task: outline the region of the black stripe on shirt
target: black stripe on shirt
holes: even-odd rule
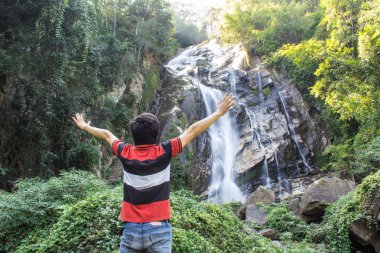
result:
[[[135,160],[131,160],[120,158],[123,164],[124,170],[129,173],[136,175],[143,176],[155,174],[162,171],[166,169],[170,163],[170,156],[167,155],[169,154],[165,154],[161,156],[154,160],[147,160],[143,161]]]
[[[124,183],[124,193],[123,200],[134,205],[139,205],[148,204],[159,201],[168,200],[169,198],[169,182],[164,182],[162,184],[141,190],[137,190],[137,189],[131,186]]]

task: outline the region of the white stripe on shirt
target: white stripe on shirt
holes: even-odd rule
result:
[[[124,183],[133,187],[138,190],[140,190],[148,188],[159,185],[170,180],[170,165],[168,165],[164,170],[157,173],[151,175],[141,176],[132,174],[125,171],[124,172],[124,176],[123,181]]]

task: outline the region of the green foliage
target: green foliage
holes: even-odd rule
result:
[[[379,52],[380,46],[380,23],[378,18],[380,13],[380,2],[373,0],[323,0],[319,2],[313,1],[300,1],[288,3],[287,1],[257,1],[232,1],[233,11],[226,14],[225,19],[226,25],[222,35],[224,41],[231,42],[242,42],[249,52],[254,52],[264,57],[266,63],[280,70],[292,79],[311,107],[310,111],[330,133],[333,144],[315,159],[321,167],[338,171],[346,175],[350,174],[360,181],[363,177],[378,169],[376,154],[371,161],[371,155],[365,155],[365,152],[373,154],[378,150],[371,141],[379,136],[380,104],[380,71]]]
[[[110,190],[103,182],[86,172],[69,172],[45,182],[38,180],[23,180],[18,183],[19,190],[9,194],[0,195],[0,214],[3,222],[5,217],[13,215],[15,224],[7,223],[1,223],[1,250],[5,252],[15,252],[20,253],[29,252],[114,252],[119,246],[120,240],[121,224],[118,220],[122,190],[121,186]],[[221,205],[205,202],[199,202],[196,196],[187,191],[177,191],[171,197],[173,233],[173,252],[189,253],[194,252],[253,252],[274,253],[287,252],[291,253],[306,252],[324,252],[311,248],[305,243],[286,242],[285,248],[281,250],[273,245],[271,241],[257,234],[249,235],[242,230],[243,224],[232,211],[232,205]],[[20,203],[36,195],[32,202]],[[29,211],[25,205],[29,205]]]
[[[211,252],[265,252],[269,253],[290,252],[321,252],[323,251],[314,250],[305,244],[301,245],[290,243],[282,251],[276,247],[268,240],[256,234],[249,235],[242,231],[243,224],[233,213],[231,209],[231,205],[221,205],[205,202],[198,202],[195,196],[186,191],[177,191],[171,198],[173,216],[172,221],[173,226],[181,230],[177,230],[181,234],[173,236],[179,240],[181,248],[177,245],[173,245],[173,249],[179,250],[173,252],[199,252],[198,248],[206,246],[208,244],[214,246],[210,248]],[[195,242],[199,242],[199,247],[196,247],[197,251],[188,250]],[[200,237],[205,239],[208,242],[203,241]],[[185,234],[185,231],[192,231]]]
[[[367,177],[363,181],[357,188],[356,190],[342,197],[336,202],[328,207],[325,214],[322,225],[316,232],[314,235],[314,241],[323,241],[332,253],[337,253],[350,252],[352,247],[349,237],[349,225],[353,220],[363,219],[366,221],[368,226],[379,230],[379,218],[380,208],[377,203],[378,203],[380,196],[380,170],[374,174]]]
[[[193,195],[185,191],[180,191],[171,197],[172,210],[173,214],[172,223],[174,227],[180,228],[186,230],[193,230],[208,241],[222,252],[247,252],[253,245],[249,245],[250,237],[240,231],[242,227],[242,223],[238,219],[232,212],[232,210],[227,206],[217,205],[212,203],[202,202],[198,202]]]
[[[358,19],[359,13],[361,9],[362,3],[366,2],[366,0],[322,0],[321,5],[324,9],[325,14],[322,22],[326,24],[327,28],[331,35],[331,39],[338,39],[346,46],[351,47],[356,46],[357,40],[358,23]]]
[[[330,252],[336,253],[351,252],[351,243],[349,237],[348,226],[350,222],[359,217],[359,212],[357,203],[353,199],[354,193],[350,193],[345,196],[341,197],[337,202],[327,208],[324,218],[322,226],[316,234],[324,241],[330,250]]]
[[[279,208],[274,208],[269,212],[268,217],[268,227],[272,228],[279,232],[280,232],[280,238],[295,241],[301,241],[305,239],[307,235],[310,228],[303,220],[298,217],[294,215],[285,207],[277,207]]]
[[[376,229],[379,230],[380,220],[380,208],[379,204],[380,194],[380,171],[379,171],[365,178],[355,191],[357,202],[360,206],[360,210],[364,213],[369,224],[371,226],[375,225]]]
[[[380,137],[377,137],[368,143],[362,144],[357,144],[351,140],[347,140],[345,143],[334,145],[330,145],[323,151],[322,156],[326,159],[322,165],[324,170],[332,170],[340,172],[347,175],[348,174],[355,178],[357,181],[361,181],[365,177],[370,174],[379,170],[380,168],[380,156],[379,158],[380,150]],[[360,132],[357,136],[360,136]]]
[[[359,24],[360,30],[358,38],[358,52],[360,59],[378,66],[380,65],[379,57],[378,57],[380,49],[380,36],[379,32],[380,28],[380,23],[378,18],[380,14],[380,5],[379,1],[370,1],[363,3],[360,14],[359,19]]]
[[[196,232],[191,230],[186,230],[179,228],[173,228],[173,253],[181,253],[185,252],[198,253],[210,252],[211,253],[220,253],[222,252],[207,240]]]
[[[176,17],[175,22],[175,30],[176,32],[175,37],[180,45],[180,46],[184,48],[189,46],[203,41],[207,39],[207,35],[205,31],[200,31],[195,25],[184,20],[180,17]]]
[[[58,218],[65,205],[73,204],[95,192],[102,191],[108,188],[103,181],[96,179],[94,175],[83,171],[62,172],[61,176],[53,178],[47,181],[39,179],[31,179],[19,181],[16,185],[16,189],[12,194],[0,194],[0,216],[1,220],[0,227],[0,250],[9,250],[20,243],[20,240],[35,228],[47,226],[55,222]]]
[[[101,163],[98,148],[101,143],[82,144],[89,141],[89,136],[78,131],[72,123],[71,116],[76,112],[86,112],[88,118],[98,126],[110,128],[116,136],[124,136],[124,129],[132,114],[133,104],[140,104],[142,109],[151,101],[159,83],[158,75],[161,63],[176,50],[171,13],[167,2],[162,0],[115,1],[81,0],[24,1],[18,2],[7,0],[0,3],[0,76],[0,93],[2,101],[0,105],[0,136],[2,140],[0,144],[0,163],[2,167],[11,168],[1,178],[1,187],[10,188],[9,183],[17,178],[33,177],[37,175],[45,178],[59,174],[59,171],[73,167],[84,169],[94,168]],[[117,91],[122,91],[126,89],[137,71],[145,75],[147,81],[142,102],[123,96],[117,99],[110,96]],[[147,56],[155,60],[147,65],[142,63]]]
[[[88,170],[92,168],[94,164],[96,164],[100,157],[99,154],[100,151],[93,145],[87,142],[83,142],[72,148],[68,150],[67,155],[67,161],[69,165],[74,164],[80,168]]]
[[[320,41],[313,39],[309,39],[311,40],[304,41],[298,44],[287,44],[283,46],[273,54],[273,57],[268,60],[268,63],[273,66],[286,72],[289,77],[293,79],[297,87],[304,95],[308,93],[308,88],[314,84],[315,80],[314,73],[318,68],[319,65],[323,60],[325,56],[325,45],[324,41]]]
[[[343,171],[347,171],[348,169],[349,162],[351,158],[352,147],[349,142],[344,144],[336,145],[331,145],[326,148],[323,153],[323,155],[328,157],[328,159],[329,163],[325,164],[325,167],[322,169],[328,170]]]
[[[269,3],[265,1],[236,1],[234,4],[234,11],[225,15],[225,27],[223,27],[222,37],[225,42],[242,42],[250,52],[252,50],[262,55],[268,55],[274,52],[283,45],[289,43],[297,43],[304,39],[308,38],[313,34],[313,30],[319,19],[318,15],[314,15],[308,12],[307,6],[300,2],[272,1]]]
[[[327,58],[320,64],[318,69],[315,73],[318,78],[310,93],[324,100],[331,109],[336,112],[345,120],[354,119],[362,123],[369,122],[370,118],[374,116],[379,108],[378,105],[379,92],[377,88],[377,84],[380,80],[378,75],[373,66],[356,59],[352,57],[352,49],[345,48],[336,41],[330,41],[327,42],[328,54]]]
[[[377,137],[370,142],[370,143],[357,146],[354,151],[353,157],[354,159],[350,163],[350,169],[351,173],[357,177],[362,178],[366,175],[380,170],[380,137]]]
[[[17,249],[16,252],[74,252],[110,252],[117,248],[120,242],[117,235],[121,229],[118,219],[121,191],[119,187],[111,191],[104,191],[94,194],[88,198],[65,208],[58,220],[49,230],[48,234],[44,237],[40,237],[36,242],[28,245],[24,245]]]
[[[144,74],[144,79],[145,81],[143,86],[143,90],[142,97],[140,103],[140,111],[144,111],[148,105],[152,102],[155,97],[156,91],[158,89],[159,85],[159,75],[158,71],[150,70],[146,70]]]

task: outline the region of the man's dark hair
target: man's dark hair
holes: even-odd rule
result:
[[[150,113],[142,113],[133,119],[130,123],[130,128],[134,142],[135,145],[150,144],[157,144],[158,142],[159,128],[159,124],[158,120],[156,116]]]

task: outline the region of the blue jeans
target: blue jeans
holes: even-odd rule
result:
[[[123,234],[121,238],[120,249],[120,253],[133,253],[137,252],[158,253],[171,253],[172,233],[172,228],[169,222],[165,221],[166,222],[146,223],[125,223]]]

